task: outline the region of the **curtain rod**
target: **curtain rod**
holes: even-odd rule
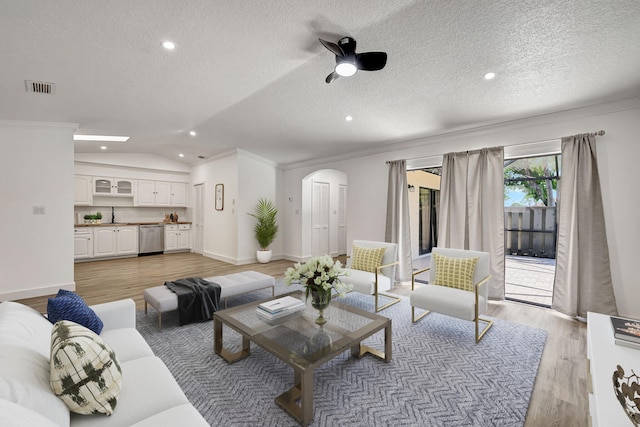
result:
[[[546,139],[548,140],[544,140],[529,142],[522,143],[509,145],[509,147],[521,146],[524,145],[540,143],[554,140],[552,139]],[[606,130],[601,130],[591,133],[587,133],[581,135],[590,136],[602,136],[606,134]],[[423,158],[425,157],[417,157],[419,158],[406,159],[409,160],[418,160]],[[392,162],[390,161],[386,161],[385,164],[389,164]],[[433,157],[431,156],[426,156],[429,157]]]

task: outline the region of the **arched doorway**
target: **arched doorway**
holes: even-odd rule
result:
[[[341,171],[332,169],[325,169],[311,173],[302,179],[302,253],[305,258],[313,256],[328,254],[334,256],[346,254],[347,224],[347,174]]]

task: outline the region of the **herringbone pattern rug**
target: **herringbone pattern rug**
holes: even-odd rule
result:
[[[431,313],[415,325],[411,324],[409,303],[407,298],[380,314],[393,319],[393,359],[390,364],[368,356],[360,360],[350,358],[348,351],[315,370],[314,415],[314,426],[523,426],[539,363],[546,339],[546,331],[496,319],[494,325],[479,344],[475,344],[473,323]],[[151,309],[149,315],[138,312],[138,328],[155,352],[168,366],[189,399],[212,426],[296,426],[296,422],[275,404],[274,398],[292,386],[293,375],[291,368],[252,343],[250,357],[230,365],[213,353],[213,330],[212,321],[178,327],[177,312],[163,314],[163,330],[158,330],[156,313]],[[343,301],[371,311],[374,298],[352,293]],[[270,296],[269,290],[230,300],[230,306]],[[238,348],[241,337],[225,327],[225,347]],[[383,350],[383,332],[364,342]],[[276,294],[295,290],[277,283]]]

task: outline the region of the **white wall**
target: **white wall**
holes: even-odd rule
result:
[[[55,124],[0,121],[0,144],[2,151],[0,158],[0,203],[0,301],[25,298],[56,293],[59,288],[75,290],[73,263],[73,204],[74,190],[73,171],[74,149],[72,136],[77,124]],[[42,206],[45,210],[45,215],[33,215],[33,206]]]
[[[192,185],[204,183],[205,187],[204,202],[204,222],[203,255],[223,261],[235,264],[237,259],[237,212],[232,202],[238,198],[238,176],[237,172],[238,164],[237,153],[233,153],[194,167],[191,174],[191,188],[189,200],[195,200],[195,191]],[[215,210],[215,184],[224,184],[224,204],[222,212]]]
[[[383,240],[385,227],[387,182],[388,168],[384,161],[400,159],[416,159],[442,155],[448,152],[462,151],[501,145],[505,146],[550,140],[568,135],[605,129],[606,135],[598,138],[598,161],[604,200],[605,214],[613,281],[620,316],[640,317],[640,306],[636,305],[638,290],[638,279],[634,266],[637,261],[637,243],[640,239],[640,231],[637,219],[636,172],[640,154],[640,99],[635,99],[542,116],[479,129],[428,138],[388,147],[386,151],[365,156],[312,165],[288,168],[284,172],[285,194],[292,196],[294,201],[286,210],[284,252],[293,259],[301,255],[301,228],[293,212],[300,208],[302,179],[313,171],[330,168],[344,171],[348,177],[348,243],[356,238],[360,239]]]
[[[261,198],[270,199],[279,210],[277,218],[279,230],[274,241],[269,247],[272,251],[272,259],[282,259],[282,236],[283,222],[282,207],[283,203],[281,191],[278,191],[282,178],[282,171],[276,168],[275,165],[266,160],[243,151],[239,150],[238,155],[238,165],[239,187],[237,203],[238,219],[238,248],[237,263],[243,264],[256,262],[256,251],[260,248],[253,232],[256,220],[247,213],[254,212],[257,201]]]

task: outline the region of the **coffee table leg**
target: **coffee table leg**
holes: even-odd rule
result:
[[[391,322],[385,328],[385,348],[384,352],[378,350],[361,343],[352,347],[351,352],[352,357],[360,359],[366,354],[370,354],[380,359],[390,362],[392,358],[392,335]]]
[[[214,328],[214,352],[219,355],[230,364],[247,357],[250,355],[250,340],[243,335],[242,340],[242,349],[236,352],[231,352],[223,347],[223,323],[214,316],[213,326]]]
[[[294,386],[290,389],[275,399],[276,404],[294,418],[304,427],[308,426],[313,420],[314,411],[313,410],[313,370],[309,369],[301,373],[294,369]]]

